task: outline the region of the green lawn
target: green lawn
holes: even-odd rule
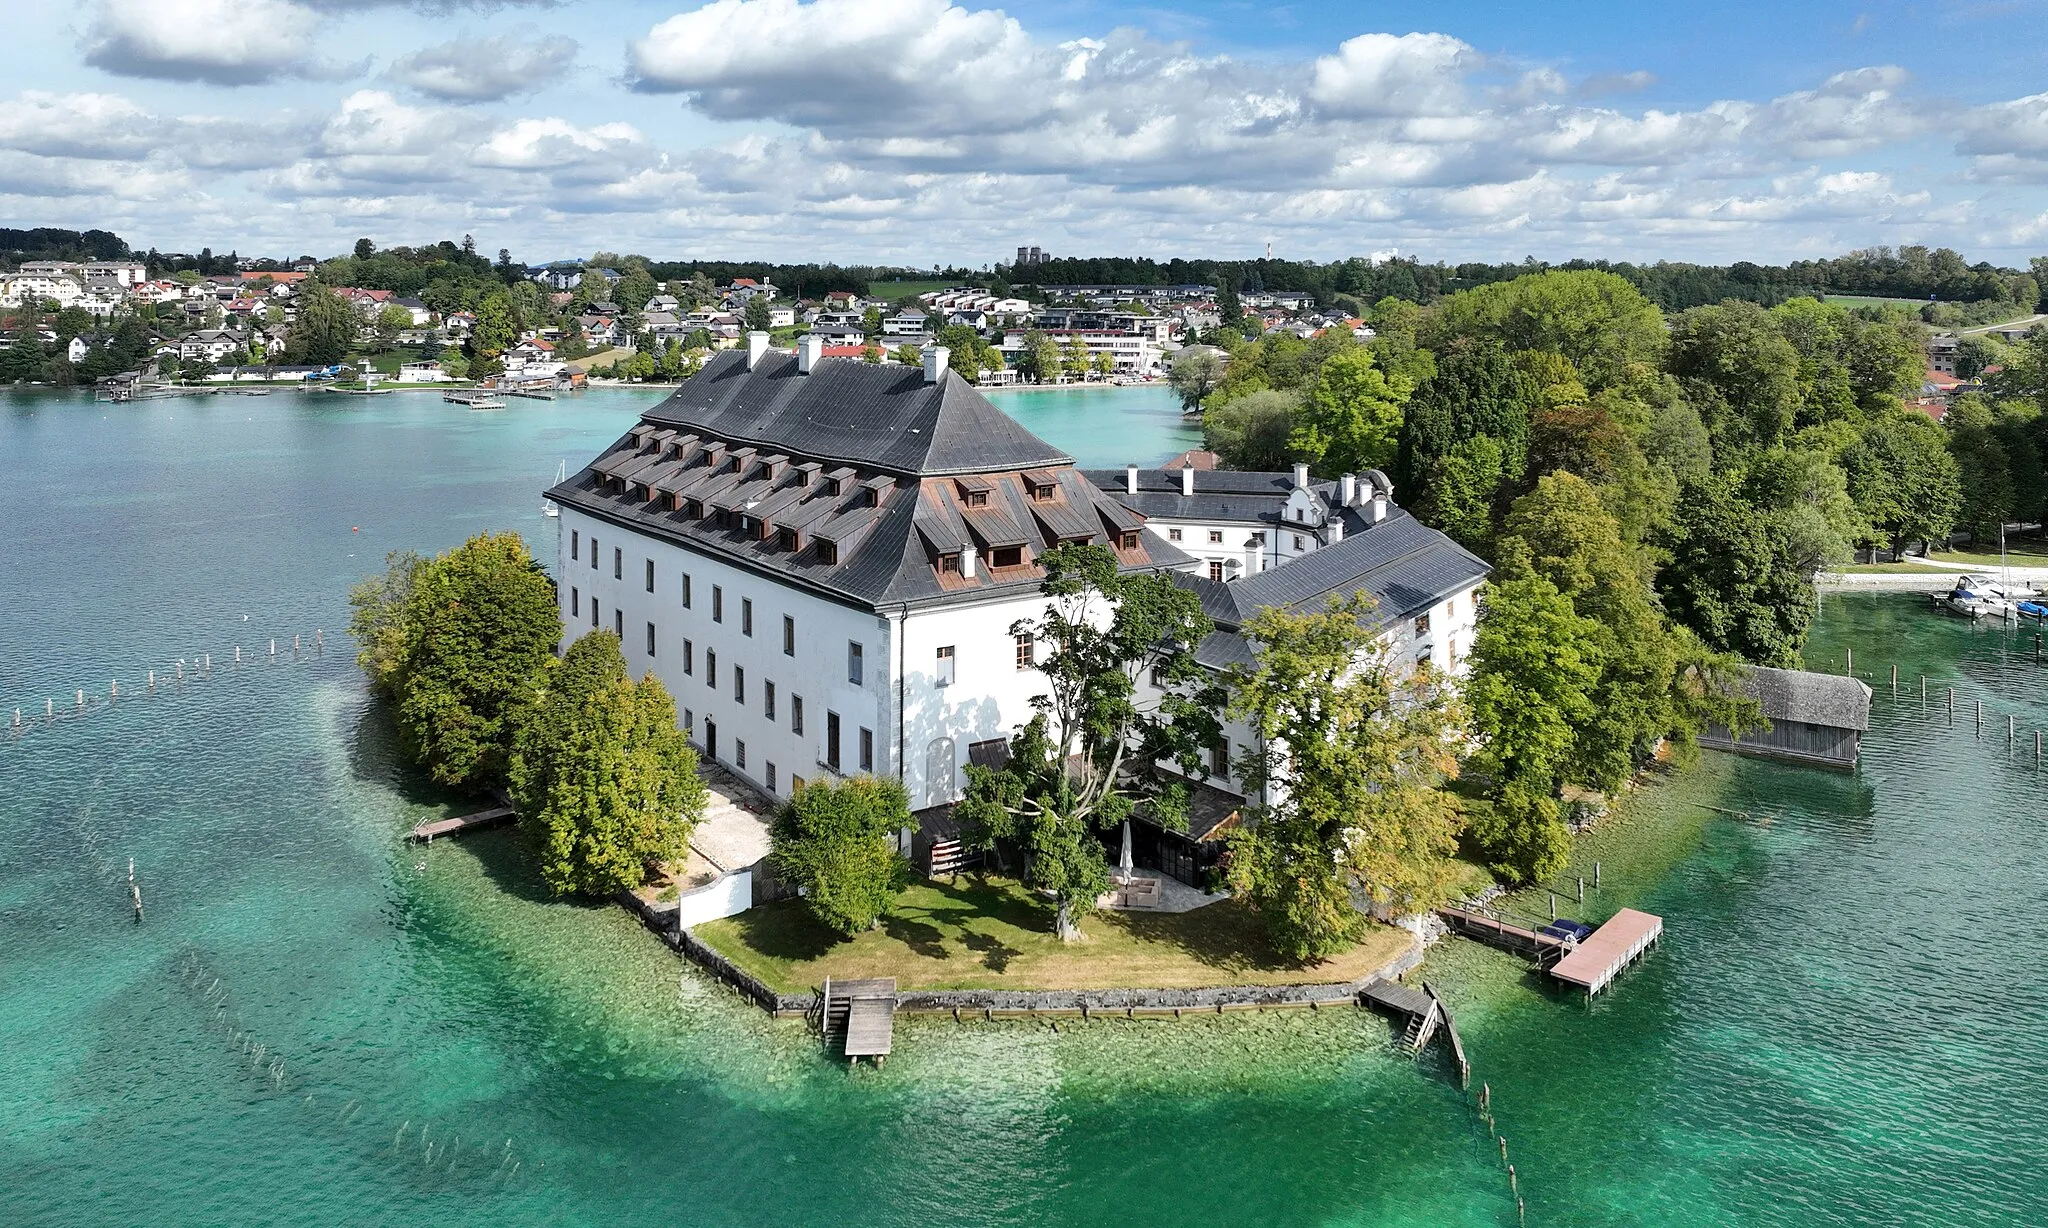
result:
[[[1879,563],[1877,564],[1849,564],[1826,569],[1827,573],[1852,575],[1859,574],[1909,574],[1934,576],[1941,574],[1937,569],[1908,563]]]
[[[2035,567],[2048,566],[2048,543],[2030,539],[2022,541],[2007,541],[2006,560],[2009,565]],[[1930,557],[1944,566],[1953,564],[1958,567],[1998,567],[2001,558],[1995,548],[1988,550],[1956,550],[1940,552]]]
[[[883,927],[845,940],[816,923],[798,899],[781,900],[694,929],[697,937],[781,993],[801,993],[821,985],[825,977],[852,979],[895,976],[900,989],[1088,989],[1138,987],[1162,988],[1348,981],[1362,977],[1399,954],[1411,940],[1407,931],[1374,925],[1360,946],[1327,962],[1305,967],[1290,964],[1273,952],[1256,917],[1235,900],[1215,904],[1184,914],[1094,912],[1081,922],[1086,941],[1065,945],[1052,932],[1050,909],[1014,880],[991,878],[985,883],[964,875],[958,882],[922,881],[905,890]]]
[[[907,296],[913,296],[956,288],[958,283],[948,281],[928,280],[905,280],[901,281],[871,281],[866,297],[892,301]]]

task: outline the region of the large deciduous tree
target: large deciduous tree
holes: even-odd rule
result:
[[[559,663],[546,669],[543,693],[519,728],[510,760],[509,793],[539,849],[542,880],[557,894],[607,895],[644,884],[659,867],[680,862],[687,855],[689,834],[705,808],[707,792],[697,773],[697,758],[676,722],[675,702],[652,673],[637,682],[631,679],[617,638],[608,631],[591,631],[572,644]]]
[[[1403,409],[1414,387],[1404,376],[1389,376],[1378,368],[1370,351],[1354,346],[1335,353],[1322,363],[1297,415],[1290,441],[1291,450],[1304,458],[1323,476],[1387,467],[1393,463],[1401,430]]]
[[[1674,522],[1662,542],[1670,557],[1657,579],[1665,610],[1679,623],[1691,629],[1710,650],[1734,654],[1757,664],[1795,669],[1817,604],[1810,570],[1796,557],[1783,512],[1754,505],[1743,498],[1728,475],[1688,484],[1681,493]]]
[[[1550,351],[1567,358],[1591,390],[1627,384],[1660,363],[1666,344],[1664,322],[1660,311],[1625,279],[1612,273],[1580,270],[1537,273],[1475,288],[1445,299],[1422,331],[1422,343],[1440,351],[1456,338],[1494,339],[1510,350]]]
[[[302,365],[330,365],[341,362],[354,346],[361,321],[353,306],[320,282],[309,278],[301,286],[295,298],[297,313],[287,335],[286,363]]]
[[[1456,847],[1457,807],[1441,786],[1455,771],[1452,732],[1461,720],[1455,694],[1427,663],[1411,669],[1380,636],[1371,598],[1362,592],[1307,614],[1276,606],[1259,612],[1244,627],[1255,661],[1232,672],[1230,711],[1251,725],[1259,742],[1240,759],[1244,781],[1251,792],[1270,788],[1277,800],[1259,810],[1256,823],[1232,839],[1231,883],[1263,918],[1276,949],[1302,963],[1326,958],[1354,944],[1364,921],[1352,902],[1356,885],[1375,903],[1408,913],[1440,902],[1447,889],[1446,858]]]
[[[917,828],[903,783],[898,779],[861,776],[839,782],[817,781],[798,789],[779,808],[770,826],[772,867],[781,879],[802,889],[805,906],[818,921],[839,934],[851,937],[878,924],[909,879],[909,866],[891,842],[894,831]]]
[[[1187,346],[1175,356],[1168,369],[1168,382],[1180,397],[1184,413],[1198,413],[1202,408],[1203,402],[1220,382],[1224,368],[1224,355],[1213,346]],[[1031,338],[1027,333],[1027,346]]]
[[[1780,331],[1771,314],[1754,303],[1732,301],[1716,306],[1694,308],[1675,317],[1671,329],[1670,369],[1687,388],[1690,401],[1701,410],[1720,453],[1775,446],[1792,427],[1800,402],[1800,355]]]
[[[1049,690],[1031,700],[1039,715],[1012,743],[1009,765],[996,772],[972,766],[961,818],[984,845],[1003,838],[1021,844],[1027,852],[1026,880],[1055,897],[1055,929],[1064,940],[1080,937],[1078,922],[1108,883],[1099,832],[1128,821],[1135,803],[1150,796],[1166,821],[1184,821],[1183,787],[1151,771],[1157,761],[1170,761],[1189,777],[1202,775],[1202,756],[1221,733],[1215,713],[1223,697],[1193,657],[1193,648],[1214,628],[1195,595],[1159,573],[1121,573],[1114,553],[1104,546],[1070,543],[1041,555],[1047,604],[1041,618],[1015,623],[1013,634],[1032,637]],[[1166,693],[1156,702],[1143,700],[1138,682],[1154,677]]]
[[[519,721],[535,698],[540,675],[562,633],[553,584],[516,533],[480,535],[412,571],[404,612],[405,640],[394,678],[399,730],[412,755],[442,784],[484,786],[502,781]]]

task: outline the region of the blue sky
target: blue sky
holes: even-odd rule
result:
[[[1395,249],[1433,259],[1606,258],[1782,261],[1876,244],[1932,243],[2012,264],[2048,250],[2048,0],[1943,0],[1865,7],[1792,1],[1743,7],[1606,3],[1260,4],[1229,0],[1115,7],[1051,0],[984,7],[937,0],[523,0],[17,0],[11,83],[0,91],[0,212],[14,225],[106,226],[145,246],[327,254],[365,234],[383,245],[474,233],[480,246],[536,260],[603,249],[672,257],[984,264],[1028,242],[1062,254],[1281,255],[1328,259]]]

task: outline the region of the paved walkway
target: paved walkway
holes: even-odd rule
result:
[[[723,873],[751,866],[769,854],[771,848],[767,820],[773,804],[751,786],[718,764],[705,764],[700,771],[709,791],[704,817],[691,835],[691,849]]]

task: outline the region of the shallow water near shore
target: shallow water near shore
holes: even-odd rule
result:
[[[822,1059],[800,1024],[774,1022],[684,965],[619,909],[551,902],[534,885],[510,831],[412,849],[400,833],[457,805],[402,769],[341,636],[345,586],[395,548],[441,549],[482,528],[516,528],[553,553],[538,488],[615,437],[654,396],[609,391],[475,415],[430,397],[209,399],[117,408],[57,394],[0,392],[0,711],[28,708],[26,733],[0,739],[0,1172],[10,1223],[495,1222],[1507,1225],[1517,1216],[1495,1145],[1443,1065],[1395,1056],[1383,1021],[1354,1009],[1174,1021],[968,1024],[906,1017],[887,1068],[853,1073]],[[1582,845],[1572,876],[1602,861],[1602,887],[1559,909],[1596,920],[1627,903],[1667,917],[1663,946],[1592,1004],[1543,989],[1512,959],[1456,941],[1435,950],[1423,975],[1449,999],[1511,1150],[1530,1224],[2027,1224],[2048,1222],[2047,1127],[2030,1103],[2048,1061],[2048,975],[2024,940],[2048,922],[2048,824],[2030,734],[2048,725],[2030,634],[1940,619],[1906,596],[1827,598],[1809,662],[1839,671],[1846,647],[1878,688],[1862,771],[1846,776],[1707,754],[1693,772],[1641,792]],[[1087,465],[1157,459],[1189,445],[1186,436],[1023,403],[1019,392],[998,402]],[[125,699],[49,725],[34,720],[44,701],[120,679]],[[209,653],[211,679],[143,685]],[[288,644],[318,627],[327,651],[292,662]],[[126,895],[131,856],[147,907],[137,926]],[[1096,442],[1062,436],[1064,415],[1100,433]]]

